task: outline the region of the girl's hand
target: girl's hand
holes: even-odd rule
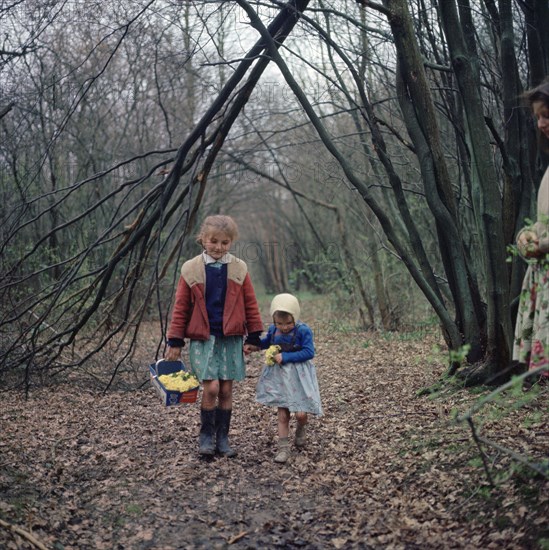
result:
[[[283,353],[279,353],[275,355],[274,355],[273,359],[277,364],[281,365],[283,361],[282,354]]]
[[[252,352],[256,352],[260,350],[261,349],[257,346],[249,344],[245,344],[243,347],[243,351],[245,355],[248,355],[252,353]]]
[[[172,347],[168,346],[165,355],[165,360],[170,361],[176,361],[180,360],[181,354],[181,349],[183,348],[177,347]]]

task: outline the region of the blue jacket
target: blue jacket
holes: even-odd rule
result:
[[[282,348],[291,346],[294,351],[282,351],[283,363],[296,362],[302,362],[310,360],[314,357],[315,353],[312,330],[304,323],[298,321],[294,329],[287,334],[278,333],[275,324],[270,325],[265,337],[261,339],[261,349],[266,349],[272,345],[281,345]]]

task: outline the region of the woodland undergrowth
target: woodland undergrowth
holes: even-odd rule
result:
[[[290,462],[280,466],[273,462],[276,445],[276,412],[254,402],[255,387],[262,367],[262,356],[256,353],[248,360],[247,378],[236,386],[231,438],[239,456],[203,461],[197,455],[199,403],[165,408],[150,385],[147,374],[159,336],[155,324],[142,331],[138,349],[120,372],[110,390],[104,394],[101,384],[110,373],[106,359],[32,389],[28,396],[10,389],[1,395],[0,430],[0,546],[10,550],[30,548],[71,549],[302,548],[549,548],[548,413],[548,387],[536,386],[525,394],[519,381],[497,392],[493,387],[464,388],[457,379],[442,378],[447,369],[447,352],[436,330],[413,333],[366,333],[330,324],[315,333],[317,366],[324,416],[310,419],[307,449],[293,450]]]

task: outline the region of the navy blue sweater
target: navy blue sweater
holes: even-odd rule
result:
[[[212,263],[205,266],[206,279],[205,284],[205,296],[206,306],[210,328],[210,334],[217,336],[223,336],[223,315],[225,299],[227,287],[227,264],[216,263]]]

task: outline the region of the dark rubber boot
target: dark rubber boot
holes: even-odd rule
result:
[[[216,409],[209,410],[201,409],[201,427],[199,437],[199,455],[212,456],[215,454],[215,433],[216,427],[215,423],[216,419]]]
[[[226,457],[233,457],[237,454],[235,450],[230,447],[228,437],[232,410],[225,410],[218,408],[216,410],[216,448],[217,452]]]

